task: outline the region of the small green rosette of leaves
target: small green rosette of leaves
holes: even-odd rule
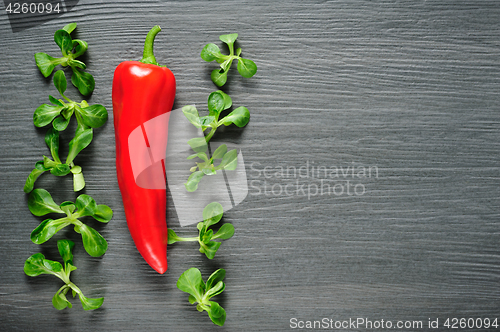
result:
[[[77,25],[76,23],[71,23],[61,29],[56,31],[54,35],[54,40],[61,50],[62,56],[63,57],[55,58],[45,53],[41,52],[35,54],[35,59],[37,66],[44,77],[48,77],[57,65],[61,65],[65,67],[69,66],[73,72],[71,79],[73,85],[79,90],[82,95],[87,96],[91,94],[95,87],[95,81],[92,75],[85,72],[86,67],[85,63],[75,59],[77,58],[85,53],[88,47],[88,43],[82,40],[74,39],[70,35]]]
[[[190,159],[198,158],[202,160],[202,162],[196,162],[196,166],[194,166],[190,169],[192,173],[185,184],[187,191],[192,192],[196,190],[202,178],[206,175],[208,176],[216,174],[218,170],[235,170],[237,166],[237,150],[235,149],[227,151],[227,145],[223,144],[216,149],[210,159],[207,155],[207,150],[200,151],[188,157]],[[220,160],[219,164],[216,167],[215,162],[216,160]],[[194,144],[193,139],[187,143]]]
[[[73,264],[73,257],[72,250],[74,246],[74,242],[67,240],[60,240],[56,242],[60,254],[63,259],[64,265],[59,262],[46,259],[44,255],[40,253],[34,254],[27,259],[24,266],[24,271],[26,275],[33,277],[43,274],[52,274],[59,278],[65,283],[55,294],[52,299],[53,306],[58,310],[62,310],[67,307],[72,309],[72,304],[68,300],[66,296],[70,289],[74,298],[78,294],[81,303],[84,310],[93,310],[98,308],[103,304],[104,298],[91,298],[85,297],[83,293],[74,283],[70,281],[70,273],[77,269]]]
[[[93,128],[99,128],[108,120],[108,114],[106,108],[100,104],[90,105],[84,100],[79,104],[71,100],[64,95],[67,86],[67,82],[63,71],[59,70],[54,75],[54,84],[61,95],[66,101],[49,96],[49,98],[52,104],[44,104],[38,107],[34,112],[33,119],[35,126],[42,127],[52,124],[45,137],[45,141],[51,153],[52,159],[48,157],[44,156],[43,160],[37,162],[34,169],[27,178],[24,190],[27,193],[31,192],[38,177],[46,171],[50,171],[53,175],[62,176],[72,173],[73,177],[74,191],[76,192],[81,190],[85,187],[85,183],[81,167],[74,164],[74,160],[79,153],[90,144],[93,138]],[[77,127],[74,138],[69,143],[69,151],[65,162],[63,164],[59,156],[59,132],[66,129],[74,113],[77,121]]]
[[[53,84],[64,99],[57,99],[49,95],[49,99],[52,104],[42,104],[36,109],[33,115],[33,122],[36,127],[44,127],[52,123],[53,128],[59,131],[65,130],[70,122],[71,117],[75,114],[78,124],[87,128],[97,128],[102,126],[108,119],[108,114],[106,108],[100,104],[90,105],[84,100],[78,103],[68,98],[64,93],[67,87],[67,81],[63,70],[58,70],[54,75]]]
[[[56,176],[64,176],[71,173],[73,174],[73,187],[75,192],[82,190],[86,186],[81,167],[73,163],[73,159],[77,156],[79,152],[89,145],[92,139],[92,130],[80,130],[74,138],[69,142],[69,152],[66,160],[63,164],[59,156],[59,132],[51,127],[47,132],[45,137],[45,141],[51,153],[52,159],[46,156],[43,156],[43,160],[37,162],[34,168],[26,180],[24,188],[24,193],[29,193],[33,190],[35,182],[43,173],[48,172]]]
[[[205,207],[203,211],[203,222],[198,222],[197,227],[199,233],[197,237],[191,237],[187,238],[179,237],[172,229],[168,228],[168,244],[172,244],[176,242],[193,241],[197,241],[200,245],[199,251],[205,254],[208,259],[213,259],[217,251],[222,243],[214,240],[219,239],[223,240],[231,238],[234,234],[235,230],[232,224],[223,224],[216,233],[209,227],[219,223],[223,215],[223,209],[221,204],[216,202],[212,202]]]
[[[226,312],[223,307],[219,305],[219,303],[209,300],[213,297],[222,293],[225,288],[225,284],[223,280],[225,276],[225,269],[217,269],[208,279],[205,284],[202,278],[201,273],[197,268],[190,268],[183,273],[179,278],[177,282],[177,287],[182,291],[190,294],[188,299],[191,304],[197,304],[196,307],[199,312],[207,311],[208,315],[214,324],[220,326],[224,325],[226,318]]]
[[[190,105],[183,107],[182,110],[185,116],[196,128],[200,128],[203,131],[210,130],[206,137],[197,137],[187,141],[195,153],[186,159],[200,158],[202,162],[196,162],[196,165],[190,169],[192,173],[185,184],[187,191],[192,192],[197,190],[199,182],[206,175],[212,175],[216,174],[218,170],[235,170],[237,167],[237,149],[227,151],[227,145],[223,144],[214,151],[210,159],[207,154],[208,146],[207,144],[221,125],[228,126],[232,124],[242,128],[248,124],[250,117],[250,113],[246,107],[242,106],[235,109],[220,120],[221,113],[232,106],[232,101],[230,97],[222,91],[218,90],[210,94],[208,98],[208,105],[209,115],[200,118],[198,111],[194,106]],[[217,159],[221,160],[219,164],[215,165]]]
[[[216,44],[212,43],[207,44],[202,50],[200,55],[202,59],[208,62],[215,61],[220,64],[220,69],[216,69],[211,72],[211,79],[219,87],[223,86],[227,81],[227,75],[233,61],[237,59],[237,69],[241,76],[248,78],[252,77],[257,71],[257,65],[251,60],[240,57],[241,52],[241,48],[234,50],[234,44],[238,36],[238,33],[222,35],[218,38],[227,45],[230,54],[226,55],[222,54],[219,48]]]
[[[38,244],[44,243],[54,236],[59,231],[68,226],[73,225],[75,232],[81,234],[84,248],[90,256],[99,257],[105,253],[108,247],[107,241],[96,230],[80,221],[80,217],[90,216],[102,223],[107,223],[112,219],[113,213],[111,209],[105,205],[97,205],[93,198],[84,194],[78,196],[74,203],[67,201],[57,205],[54,201],[49,192],[44,189],[38,188],[31,192],[28,198],[28,205],[30,212],[36,216],[43,216],[52,213],[66,214],[65,217],[57,219],[47,219],[41,222],[40,225],[33,230],[30,237],[33,243]]]

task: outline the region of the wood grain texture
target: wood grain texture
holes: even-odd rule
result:
[[[0,15],[0,141],[0,206],[2,213],[0,237],[0,325],[4,331],[139,331],[221,330],[236,331],[280,331],[290,329],[289,319],[312,320],[366,317],[373,320],[422,320],[451,317],[500,318],[500,231],[500,94],[500,6],[492,1],[92,1],[81,0],[72,11],[41,26],[13,33],[4,10]],[[114,218],[108,225],[93,224],[109,242],[108,252],[101,258],[89,258],[72,229],[60,235],[76,241],[74,282],[90,297],[105,296],[104,306],[93,312],[84,312],[76,301],[73,309],[59,312],[53,308],[50,300],[61,284],[53,276],[28,277],[23,274],[24,259],[37,252],[58,260],[55,240],[39,247],[30,241],[29,234],[42,219],[30,215],[22,186],[34,163],[47,153],[43,140],[45,130],[33,128],[32,112],[56,92],[50,80],[40,76],[33,59],[34,52],[57,53],[52,37],[55,30],[72,21],[78,22],[76,36],[90,43],[85,61],[96,82],[96,90],[88,102],[104,104],[111,113],[111,74],[121,61],[140,58],[145,34],[155,23],[163,26],[155,45],[156,58],[176,75],[178,87],[174,109],[192,103],[204,110],[208,94],[215,89],[208,76],[215,64],[202,61],[198,56],[205,43],[218,41],[219,34],[237,32],[244,56],[258,63],[258,75],[244,80],[234,70],[225,91],[231,95],[235,106],[248,106],[252,120],[244,130],[229,127],[213,139],[239,144],[245,155],[250,191],[245,201],[223,217],[237,228],[235,236],[225,242],[212,262],[201,256],[194,245],[183,243],[168,247],[169,271],[158,276],[140,257],[128,233],[114,168],[114,133],[111,119],[96,133],[94,142],[78,156],[87,181],[86,193],[115,210]],[[187,302],[187,295],[175,289],[176,280],[183,271],[195,265],[206,276],[221,266],[227,270],[226,291],[219,298],[228,315],[225,327],[219,329]],[[57,202],[75,198],[69,178],[42,177],[36,185],[50,190]],[[326,185],[346,185],[345,179],[364,194],[326,193]],[[174,206],[168,205],[168,225],[186,235],[196,228],[179,228]],[[356,169],[355,175],[334,177],[333,168]],[[378,175],[360,177],[357,172],[371,168]],[[69,86],[68,96],[78,99],[77,91]]]

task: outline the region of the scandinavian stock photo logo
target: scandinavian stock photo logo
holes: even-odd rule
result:
[[[339,197],[342,196],[361,196],[367,193],[366,183],[379,179],[379,171],[377,166],[373,165],[369,166],[361,165],[354,163],[338,165],[330,165],[318,164],[314,161],[306,160],[301,165],[269,166],[271,165],[264,166],[259,162],[255,162],[250,165],[249,182],[249,194],[253,196],[280,197],[286,196],[291,197],[304,197],[310,200],[314,197],[325,196]]]

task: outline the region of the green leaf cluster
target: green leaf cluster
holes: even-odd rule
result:
[[[219,303],[209,300],[213,297],[222,293],[225,288],[225,284],[223,280],[225,276],[225,269],[218,269],[204,282],[202,278],[201,273],[197,268],[190,268],[183,273],[179,278],[177,282],[177,287],[182,291],[190,294],[188,299],[191,304],[197,304],[196,306],[197,310],[201,312],[206,311],[213,323],[219,326],[223,326],[226,319],[226,313],[223,307],[219,305]]]
[[[83,293],[74,283],[70,281],[70,273],[78,268],[73,265],[73,257],[72,250],[74,246],[74,242],[67,240],[60,240],[56,242],[60,254],[63,259],[64,265],[59,262],[46,259],[44,255],[40,253],[35,254],[29,257],[25,262],[24,267],[24,271],[26,275],[33,277],[43,274],[52,274],[59,278],[65,283],[55,294],[52,299],[53,306],[58,310],[62,310],[67,307],[72,308],[72,304],[68,300],[66,296],[70,289],[74,298],[78,294],[81,303],[84,310],[93,310],[99,308],[102,304],[105,298],[91,298],[85,297]]]
[[[221,113],[231,108],[233,104],[232,100],[224,91],[218,90],[210,94],[208,98],[208,115],[200,117],[197,109],[191,105],[183,107],[183,113],[192,124],[203,131],[210,130],[205,137],[197,137],[187,141],[194,153],[186,159],[201,159],[190,169],[192,173],[185,184],[187,191],[192,192],[197,190],[200,180],[206,175],[214,175],[219,170],[235,170],[237,166],[237,149],[228,151],[227,145],[223,144],[215,150],[210,158],[207,154],[208,143],[220,126],[233,124],[240,128],[248,125],[250,114],[247,108],[242,106],[235,109],[221,119]],[[190,304],[197,303],[197,311],[206,311],[214,324],[222,326],[226,319],[226,312],[218,303],[210,300],[210,298],[221,293],[225,287],[223,280],[225,276],[225,269],[220,269],[214,272],[205,283],[202,278],[200,271],[196,268],[190,268],[181,275],[177,283],[179,289],[190,294],[189,299]],[[221,244],[215,239],[230,239],[235,233],[234,227],[230,224],[223,224],[216,233],[210,227],[218,223],[223,215],[223,209],[220,203],[214,202],[207,205],[203,211],[203,221],[197,224],[198,236],[186,238],[180,237],[172,230],[168,228],[168,244],[187,241],[197,241],[200,245],[199,251],[205,254],[208,259],[213,259]],[[221,41],[227,44],[229,51],[229,55],[222,54],[218,46],[212,43],[206,45],[201,52],[201,58],[207,62],[216,61],[220,64],[220,69],[213,70],[211,74],[212,81],[219,87],[223,86],[227,81],[228,72],[234,60],[238,61],[237,70],[244,77],[250,78],[257,72],[257,67],[253,61],[240,57],[241,47],[234,51],[234,44],[239,34],[229,34],[219,36]],[[215,160],[220,160],[216,166]]]
[[[198,223],[197,226],[199,233],[197,237],[191,237],[187,238],[179,237],[172,229],[168,229],[168,244],[172,244],[176,242],[197,241],[200,245],[199,251],[205,254],[208,259],[213,259],[217,251],[222,243],[214,240],[219,239],[223,240],[231,238],[234,234],[235,230],[232,224],[223,224],[216,233],[210,227],[218,223],[221,219],[223,215],[223,209],[221,204],[216,202],[212,202],[205,207],[203,211],[203,221]]]
[[[192,173],[185,184],[185,186],[188,192],[193,192],[197,190],[199,183],[204,176],[217,174],[217,170],[235,170],[237,167],[237,150],[227,151],[227,146],[223,145],[218,148],[210,159],[206,153],[208,148],[207,144],[221,125],[228,126],[232,124],[242,128],[248,124],[250,117],[250,113],[246,107],[240,106],[232,111],[220,120],[220,116],[222,112],[232,107],[233,103],[229,95],[220,90],[210,93],[208,100],[208,107],[209,115],[200,117],[197,109],[192,105],[185,106],[182,110],[187,119],[196,127],[204,131],[211,129],[205,137],[197,137],[187,141],[195,153],[187,158],[190,159],[199,158],[203,162],[198,162],[190,170]],[[237,69],[243,77],[251,77],[256,73],[257,68],[254,62],[240,57],[241,51],[241,47],[234,51],[234,44],[239,34],[228,34],[219,36],[221,41],[227,44],[230,55],[223,55],[218,46],[212,43],[206,45],[201,52],[202,59],[209,62],[216,60],[222,68],[212,71],[211,77],[213,82],[220,87],[226,83],[228,71],[234,59],[238,61]],[[214,164],[214,159],[222,159],[218,166]]]
[[[216,69],[211,72],[211,79],[219,87],[223,86],[227,81],[227,75],[233,61],[237,59],[237,69],[241,76],[248,78],[252,77],[257,71],[257,65],[251,60],[240,57],[242,51],[241,48],[234,50],[234,44],[239,34],[235,33],[233,34],[220,35],[219,39],[226,44],[229,50],[229,55],[222,54],[219,48],[216,44],[212,43],[207,44],[202,50],[200,55],[202,59],[208,62],[215,61],[220,64],[220,69]]]
[[[190,169],[192,173],[185,184],[186,189],[190,192],[194,191],[198,188],[198,184],[205,175],[212,175],[216,174],[218,170],[224,169],[229,170],[235,170],[237,166],[237,150],[234,149],[227,152],[227,145],[224,144],[215,150],[210,159],[205,152],[209,149],[207,144],[221,125],[227,126],[234,124],[239,127],[243,127],[249,122],[250,114],[247,108],[242,106],[235,109],[224,117],[220,119],[221,113],[232,106],[232,100],[229,95],[220,90],[210,93],[208,100],[208,107],[209,115],[200,117],[198,111],[194,106],[190,105],[183,107],[182,110],[187,119],[196,127],[204,131],[211,129],[206,137],[197,137],[187,141],[195,153],[186,159],[200,158],[203,162],[196,162],[196,165]],[[213,161],[221,158],[221,162],[216,166]]]
[[[38,244],[44,243],[54,236],[60,230],[72,224],[76,233],[81,234],[84,248],[90,256],[97,257],[102,256],[106,251],[108,247],[107,241],[96,230],[80,221],[80,217],[90,216],[102,223],[107,223],[112,219],[113,213],[111,209],[105,205],[97,205],[93,198],[84,194],[78,196],[75,202],[66,201],[57,206],[49,192],[44,189],[37,188],[30,193],[28,199],[28,205],[30,212],[36,216],[43,216],[52,213],[66,214],[65,217],[57,219],[46,219],[40,223],[40,225],[33,230],[30,237],[33,243]]]
[[[52,104],[43,104],[36,109],[33,116],[34,125],[38,127],[44,127],[51,123],[53,127],[49,129],[45,137],[45,141],[52,155],[52,159],[44,156],[43,160],[36,163],[35,167],[28,177],[25,184],[24,190],[27,194],[33,190],[34,184],[38,177],[46,171],[50,171],[53,175],[62,176],[72,173],[73,177],[74,191],[76,192],[81,190],[85,187],[85,183],[81,167],[74,164],[73,161],[80,151],[87,147],[91,142],[93,138],[93,128],[101,127],[108,120],[108,114],[105,107],[98,104],[90,105],[84,100],[79,103],[73,101],[64,95],[67,86],[67,82],[63,71],[59,70],[54,75],[54,84],[57,89],[64,100],[55,98],[52,96],[48,96]],[[77,121],[77,127],[74,138],[69,143],[69,152],[66,160],[63,164],[58,156],[59,146],[59,131],[64,131],[67,127],[74,114]]]
[[[237,150],[235,149],[227,151],[227,145],[223,144],[216,149],[211,158],[208,158],[206,151],[196,153],[188,157],[188,159],[199,158],[203,161],[201,162],[196,162],[196,166],[194,166],[190,169],[192,173],[185,184],[187,191],[192,192],[196,190],[201,179],[206,175],[212,175],[216,174],[218,170],[226,169],[227,170],[232,170],[236,169],[237,163]],[[221,159],[219,165],[215,166],[214,161],[217,159]]]
[[[30,193],[33,189],[35,183],[39,176],[48,171],[55,176],[64,176],[70,173],[73,173],[73,182],[74,192],[79,191],[84,188],[85,182],[81,167],[74,164],[73,162],[74,156],[89,144],[92,137],[92,131],[86,131],[76,136],[70,143],[70,152],[67,157],[66,161],[62,164],[59,154],[59,132],[52,128],[47,131],[45,138],[45,141],[51,153],[52,159],[46,156],[43,156],[43,160],[39,161],[35,164],[35,167],[29,175],[25,183],[24,189],[25,193]]]
[[[54,75],[53,84],[64,99],[57,99],[49,95],[49,99],[52,104],[43,104],[36,109],[33,116],[33,121],[36,127],[45,127],[52,122],[54,129],[61,131],[66,129],[74,113],[79,126],[90,128],[97,128],[101,126],[107,121],[108,115],[107,111],[104,106],[98,104],[90,105],[84,100],[78,103],[68,98],[64,93],[67,87],[67,81],[63,70],[58,70]]]
[[[85,53],[88,48],[88,43],[82,40],[76,39],[72,39],[71,34],[78,24],[74,23],[70,23],[61,29],[56,31],[54,35],[54,40],[61,50],[62,56],[63,57],[55,58],[45,53],[41,52],[35,54],[35,59],[37,66],[44,77],[48,77],[53,71],[56,65],[60,65],[64,67],[70,67],[73,72],[71,79],[72,84],[79,90],[82,95],[87,96],[91,94],[95,87],[95,81],[92,75],[84,71],[86,67],[85,63],[75,59],[77,58]]]
[[[65,214],[65,217],[54,219],[45,219],[31,233],[30,239],[36,244],[43,244],[65,227],[72,225],[75,231],[82,236],[83,245],[88,254],[94,257],[102,256],[108,248],[107,242],[96,230],[80,221],[81,217],[90,216],[100,222],[107,223],[113,216],[112,210],[107,205],[97,205],[93,198],[84,194],[78,196],[74,202],[66,201],[58,205],[54,201],[49,192],[44,189],[34,189],[34,184],[42,173],[49,172],[56,176],[64,176],[72,172],[74,192],[79,191],[86,187],[81,167],[74,164],[74,160],[79,153],[90,144],[93,138],[93,128],[101,127],[107,120],[108,116],[107,110],[101,105],[90,105],[84,100],[78,103],[70,99],[64,94],[67,87],[67,81],[63,70],[57,70],[53,77],[54,85],[63,99],[58,99],[49,95],[50,104],[43,104],[36,109],[33,116],[34,126],[43,127],[53,123],[45,136],[45,142],[49,149],[51,157],[43,156],[42,160],[38,161],[25,182],[24,190],[28,195],[28,209],[36,216],[43,216],[49,214]],[[59,240],[57,243],[59,251],[64,261],[64,266],[59,262],[47,260],[41,252],[26,259],[24,270],[27,275],[54,274],[66,283],[57,291],[52,300],[54,307],[60,310],[73,305],[67,300],[67,294],[70,289],[74,298],[77,293],[85,311],[99,308],[103,302],[103,298],[94,299],[85,297],[79,288],[69,280],[70,272],[77,269],[72,262],[72,250],[74,243],[69,240]],[[45,77],[49,76],[56,65],[69,66],[73,69],[72,83],[84,95],[90,95],[95,87],[94,78],[81,70],[87,69],[84,63],[75,59],[86,51],[88,46],[85,41],[74,39],[69,35],[76,27],[76,23],[72,23],[55,32],[54,39],[61,50],[63,57],[56,59],[44,53],[34,54],[37,66]],[[59,155],[60,142],[60,132],[67,128],[74,114],[78,125],[74,136],[69,143],[68,155],[63,163]]]

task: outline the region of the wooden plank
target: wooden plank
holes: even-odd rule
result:
[[[13,33],[4,10],[0,16],[0,106],[0,165],[1,247],[3,267],[0,272],[0,324],[8,330],[62,330],[167,331],[213,329],[206,313],[198,313],[175,284],[183,270],[198,266],[205,277],[219,267],[227,270],[226,290],[218,299],[227,312],[227,330],[276,331],[290,329],[290,318],[306,321],[326,318],[340,321],[364,317],[376,321],[423,321],[439,318],[441,325],[447,317],[499,318],[499,231],[500,65],[500,8],[491,1],[209,1],[82,1],[70,12],[40,26]],[[244,153],[250,193],[244,202],[223,217],[237,229],[234,237],[224,242],[214,260],[206,260],[192,243],[181,243],[168,247],[169,271],[164,275],[157,274],[141,259],[129,235],[115,175],[113,118],[96,132],[94,143],[78,156],[88,185],[84,192],[114,210],[114,219],[105,226],[89,221],[109,242],[108,252],[101,258],[89,258],[72,229],[57,236],[76,241],[74,282],[90,297],[106,297],[102,309],[85,313],[74,299],[75,308],[59,312],[52,307],[51,298],[61,285],[53,276],[26,277],[23,273],[24,259],[37,252],[58,260],[54,239],[40,247],[30,242],[29,234],[42,219],[30,215],[22,186],[34,163],[48,152],[43,141],[45,130],[33,127],[32,112],[58,91],[37,70],[33,57],[34,52],[58,53],[52,38],[54,31],[72,21],[79,23],[75,35],[90,44],[84,60],[96,81],[96,90],[88,102],[104,104],[111,114],[111,88],[113,69],[122,61],[140,58],[145,34],[155,23],[163,26],[154,48],[158,62],[168,65],[177,77],[178,89],[174,109],[192,103],[205,112],[207,95],[216,89],[208,77],[215,64],[202,61],[198,56],[205,43],[218,41],[219,34],[237,32],[242,55],[258,63],[258,75],[246,80],[233,71],[225,91],[231,95],[235,106],[246,105],[252,114],[246,129],[228,127],[213,140],[238,144]],[[75,199],[70,179],[46,176],[36,184],[51,191],[57,202]],[[195,227],[180,228],[174,206],[168,205],[168,225],[184,235],[195,233]],[[72,98],[81,98],[70,84],[67,93]]]

